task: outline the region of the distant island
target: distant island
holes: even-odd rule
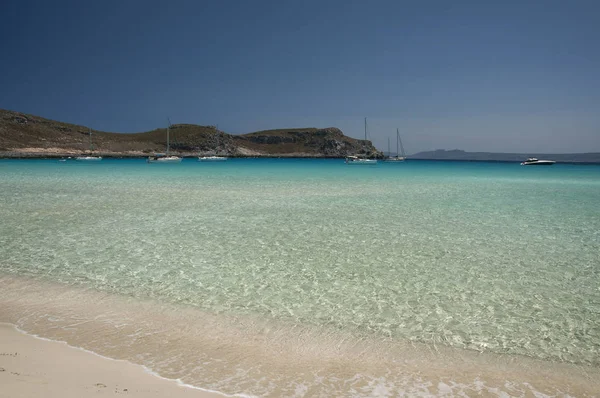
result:
[[[170,147],[172,153],[186,157],[211,155],[215,154],[230,157],[303,157],[336,158],[357,154],[372,158],[382,158],[383,154],[372,145],[371,141],[354,139],[344,135],[340,129],[334,127],[324,128],[296,128],[261,131],[239,135],[229,134],[214,127],[190,124],[173,124],[170,129]],[[88,127],[61,122],[9,110],[0,110],[0,157],[7,158],[50,157],[60,157],[77,156],[89,152],[89,142]],[[119,133],[98,131],[92,129],[94,153],[106,157],[140,157],[164,152],[166,147],[166,127],[146,132],[134,133]]]
[[[548,159],[563,163],[600,163],[600,153],[584,153],[562,154],[532,153],[503,153],[481,152],[468,152],[461,150],[441,150],[422,152],[409,156],[408,159],[427,160],[445,160],[468,161],[487,161],[510,162],[520,162],[525,160],[530,157],[535,157],[539,159]]]

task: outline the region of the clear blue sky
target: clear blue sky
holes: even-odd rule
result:
[[[157,1],[153,0],[51,1],[8,0],[2,2],[2,23],[0,27],[0,107],[93,127],[104,131],[137,132],[164,126],[168,115],[174,123],[218,124],[220,129],[232,133],[244,133],[263,129],[293,127],[340,127],[348,136],[363,138],[363,117],[369,117],[370,137],[381,150],[399,127],[408,153],[441,148],[476,151],[547,152],[600,151],[600,1],[484,1],[399,1],[310,0],[304,1]]]

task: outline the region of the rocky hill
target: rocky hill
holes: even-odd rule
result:
[[[170,144],[171,152],[183,156],[191,156],[216,154],[234,157],[342,157],[352,154],[361,154],[371,157],[380,157],[384,156],[368,141],[355,139],[345,136],[338,128],[306,128],[269,130],[240,135],[227,134],[213,126],[206,126],[187,124],[174,124],[170,130]],[[89,152],[89,136],[87,127],[47,119],[14,111],[0,110],[0,157],[57,157],[78,155]],[[146,156],[150,154],[164,152],[166,147],[166,127],[139,133],[117,133],[92,130],[93,148],[94,153],[104,156]]]

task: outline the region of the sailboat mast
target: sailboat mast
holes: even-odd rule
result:
[[[169,140],[170,126],[171,125],[170,118],[168,118],[167,135],[167,141],[166,156],[169,156],[169,150],[170,144]]]
[[[398,146],[399,144],[399,130],[397,127],[397,149],[396,154],[397,152],[397,158],[400,155]]]
[[[388,136],[388,156],[390,156],[390,139]]]
[[[215,155],[219,154],[218,153],[219,143],[219,136],[218,123],[216,126],[215,137],[216,135],[215,146]]]
[[[405,153],[401,139],[399,135],[399,132],[398,134],[398,142],[399,140],[402,156],[402,157],[406,157]]]
[[[367,118],[365,117],[364,121],[365,137],[365,142],[367,139]]]

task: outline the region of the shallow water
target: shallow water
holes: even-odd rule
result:
[[[418,161],[351,168],[339,160],[237,159],[215,165],[185,160],[182,164],[147,164],[140,160],[106,160],[93,164],[50,161],[0,161],[0,276],[2,280],[0,319],[20,325],[23,329],[109,355],[144,364],[164,375],[221,391],[276,396],[365,395],[472,393],[522,395],[537,393],[595,392],[589,385],[600,364],[600,166],[557,165],[545,168],[523,167],[514,164]],[[537,374],[534,366],[545,368],[548,374]]]

